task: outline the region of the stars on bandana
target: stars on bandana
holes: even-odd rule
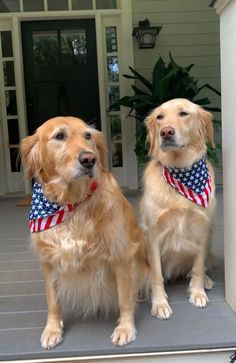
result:
[[[32,233],[39,232],[46,230],[62,222],[71,215],[71,214],[78,205],[84,202],[94,193],[97,188],[97,184],[96,180],[92,180],[89,190],[85,199],[74,204],[69,203],[64,205],[60,205],[56,203],[51,202],[45,197],[43,193],[41,184],[37,180],[34,184],[33,189],[31,208],[29,215],[29,228]]]
[[[33,189],[31,208],[29,215],[29,220],[46,217],[54,214],[62,207],[56,203],[53,203],[48,200],[44,195],[42,189],[42,187],[40,183],[36,181],[34,184]]]
[[[172,175],[173,177],[182,183],[186,185],[192,190],[197,193],[202,193],[205,188],[208,178],[209,173],[206,161],[206,157],[204,157],[204,158],[197,162],[193,164],[191,168],[190,169],[182,168],[166,168]]]
[[[193,202],[206,208],[208,204],[212,190],[211,183],[211,176],[209,172],[206,160],[206,155],[202,159],[192,165],[190,169],[182,168],[171,168],[163,167],[163,174],[166,182],[174,188],[181,194],[185,197]]]

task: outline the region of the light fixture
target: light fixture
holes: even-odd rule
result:
[[[154,48],[156,39],[156,37],[160,32],[162,28],[161,26],[150,26],[150,23],[148,19],[146,19],[142,21],[139,21],[139,26],[134,28],[132,34],[134,36],[135,36],[138,42],[139,48],[142,49]]]

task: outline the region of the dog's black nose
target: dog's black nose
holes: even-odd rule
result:
[[[94,153],[90,152],[82,152],[79,156],[79,161],[84,168],[90,169],[95,165],[96,161],[96,155]]]
[[[173,136],[175,135],[175,129],[173,127],[169,126],[167,127],[163,127],[160,131],[160,136],[164,139],[169,139]]]

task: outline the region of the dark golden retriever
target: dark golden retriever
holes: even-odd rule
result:
[[[61,320],[61,301],[66,300],[72,302],[74,308],[84,317],[97,314],[98,310],[106,316],[110,311],[119,310],[118,324],[112,335],[112,341],[115,346],[121,346],[134,340],[136,335],[134,320],[134,315],[136,296],[146,270],[142,232],[138,226],[133,209],[122,194],[117,182],[105,166],[105,149],[102,133],[90,127],[81,120],[73,117],[56,117],[46,122],[38,128],[35,134],[24,139],[21,146],[21,155],[28,177],[36,179],[36,194],[37,192],[47,205],[52,205],[52,214],[46,217],[42,213],[39,218],[32,205],[30,227],[32,234],[32,243],[38,254],[45,277],[48,312],[47,324],[41,338],[42,346],[47,349],[51,349],[62,341],[63,333],[63,324]],[[33,194],[33,203],[38,197]]]

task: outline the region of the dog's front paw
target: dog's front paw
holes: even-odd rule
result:
[[[172,310],[166,299],[161,301],[160,301],[156,303],[152,303],[151,315],[161,319],[168,319],[170,318],[172,314]]]
[[[136,330],[134,325],[118,325],[115,329],[111,337],[112,342],[114,345],[115,346],[122,346],[127,344],[135,340],[136,336]]]
[[[200,290],[192,290],[190,293],[190,295],[189,302],[193,305],[200,308],[205,308],[207,305],[209,301],[207,296],[205,292],[206,291]]]
[[[43,348],[49,350],[53,348],[62,342],[63,338],[63,329],[61,328],[57,328],[57,329],[46,326],[46,327],[41,337],[41,344]]]

